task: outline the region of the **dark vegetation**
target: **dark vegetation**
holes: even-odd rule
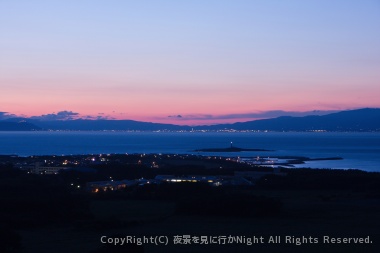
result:
[[[167,226],[166,219],[177,219],[180,223],[184,222],[192,230],[190,223],[200,219],[218,219],[220,224],[228,220],[244,219],[255,224],[263,219],[267,221],[268,231],[278,228],[276,223],[284,221],[296,226],[313,221],[332,223],[338,220],[340,225],[331,228],[336,234],[340,227],[344,230],[350,223],[365,224],[365,231],[376,239],[376,212],[380,210],[380,174],[356,170],[300,169],[283,169],[287,176],[268,175],[262,178],[253,186],[229,186],[213,187],[205,183],[167,183],[128,187],[124,190],[102,192],[95,194],[85,192],[85,183],[91,181],[107,180],[111,177],[116,180],[142,178],[153,178],[158,174],[182,175],[232,175],[235,170],[268,170],[263,168],[217,159],[209,159],[198,157],[174,157],[162,159],[152,156],[143,157],[119,155],[114,160],[104,163],[89,163],[88,167],[95,169],[95,173],[68,170],[56,175],[33,175],[14,168],[14,163],[18,158],[0,157],[0,252],[31,252],[26,249],[21,231],[38,231],[42,228],[72,227],[76,231],[84,233],[110,231],[116,229],[131,229],[157,222],[161,228]],[[96,240],[91,252],[144,252],[144,247],[129,245],[117,248],[101,245]],[[160,168],[151,168],[152,161],[160,161]],[[324,231],[313,231],[319,235],[324,235]],[[210,228],[213,233],[218,234],[219,230]],[[355,231],[363,231],[359,224]],[[167,233],[177,233],[168,229]],[[48,159],[49,157],[32,159]],[[107,214],[111,208],[112,213]],[[81,188],[75,188],[79,184]]]
[[[38,175],[28,175],[21,171],[15,170],[8,164],[4,165],[0,165],[0,201],[1,205],[0,212],[0,252],[19,252],[21,249],[21,236],[15,231],[22,228],[26,228],[30,229],[68,222],[72,222],[73,220],[86,218],[90,215],[88,211],[88,200],[79,195],[69,192],[66,188],[64,182],[61,178],[48,176],[42,177]]]
[[[90,251],[90,253],[127,253],[125,252],[132,253],[144,253],[144,247],[143,245],[131,244],[124,244],[124,245],[116,247],[112,245],[107,245],[103,246],[98,249]],[[126,235],[115,234],[114,237],[122,237]]]
[[[179,199],[177,206],[177,212],[181,214],[193,215],[212,216],[237,217],[272,217],[280,214],[282,205],[281,200],[263,196],[258,196],[251,194],[247,194],[240,192],[230,193],[226,192],[222,193],[213,192],[212,194],[199,193],[197,196],[192,194],[185,198]]]
[[[357,170],[343,170],[321,169],[282,169],[288,173],[286,177],[282,177],[273,175],[269,175],[264,177],[256,184],[256,188],[271,190],[279,190],[283,189],[290,190],[345,190],[378,193],[378,197],[380,197],[380,173],[374,173]]]

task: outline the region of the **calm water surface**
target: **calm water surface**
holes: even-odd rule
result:
[[[279,133],[275,132],[245,133],[194,133],[136,132],[40,132],[0,132],[0,154],[15,154],[20,156],[39,155],[56,155],[114,153],[179,153],[198,154],[193,150],[203,148],[220,148],[229,147],[232,141],[235,147],[248,148],[256,148],[274,150],[273,152],[253,152],[227,153],[199,153],[206,155],[254,157],[259,156],[267,156],[271,157],[288,155],[293,156],[304,156],[314,158],[334,157],[339,156],[344,160],[310,162],[305,166],[316,168],[330,168],[345,169],[352,168],[370,171],[380,171],[380,133]]]

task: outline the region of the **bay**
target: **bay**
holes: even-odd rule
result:
[[[342,157],[343,160],[312,161],[296,167],[347,169],[357,169],[380,172],[380,133],[355,133],[349,132],[345,133],[325,132],[116,132],[108,131],[104,132],[62,131],[37,131],[35,132],[0,132],[0,154],[25,156],[36,155],[69,155],[78,154],[149,153],[192,154],[237,157],[250,157],[303,156],[313,158]],[[258,152],[252,151],[229,153],[195,152],[196,149],[209,148],[225,148],[230,147],[232,141],[234,147],[273,150]]]

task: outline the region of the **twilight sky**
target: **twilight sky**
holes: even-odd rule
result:
[[[110,0],[106,1],[92,0],[39,1],[35,0],[0,0],[0,112],[24,116],[53,115],[64,110],[83,117],[88,116],[183,124],[208,124],[251,120],[265,117],[278,110],[296,113],[316,110],[331,111],[368,107],[380,107],[380,0],[374,0],[291,0],[287,1],[273,0],[193,0],[189,1],[167,0]]]

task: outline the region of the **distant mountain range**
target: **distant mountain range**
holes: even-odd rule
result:
[[[331,131],[380,131],[380,109],[363,108],[363,109],[343,111],[321,116],[310,116],[298,117],[284,116],[276,118],[234,123],[232,124],[224,124],[201,126],[182,126],[170,124],[165,124],[135,121],[131,120],[88,120],[84,119],[70,120],[58,120],[46,121],[24,118],[13,118],[0,121],[0,131],[23,131],[46,130],[67,130],[98,131],[106,130],[155,131],[161,130],[176,131],[185,130],[183,131],[198,130],[217,130],[232,129],[237,130],[280,131],[316,131],[320,130]]]
[[[321,116],[312,116],[296,117],[284,116],[276,118],[251,121],[231,124],[224,124],[211,126],[207,129],[219,129],[228,128],[238,130],[258,130],[265,131],[263,130],[276,131],[314,131],[318,130],[335,131],[380,131],[380,109],[365,108],[363,109],[344,111]]]
[[[152,123],[148,122],[142,122],[130,120],[89,120],[85,119],[67,120],[54,120],[48,121],[31,119],[19,118],[13,118],[11,119],[7,119],[7,121],[0,121],[0,130],[10,130],[10,123],[12,123],[13,131],[25,131],[28,126],[30,131],[37,130],[48,130],[91,131],[116,130],[117,131],[135,131],[152,131],[165,130],[165,129],[174,131],[179,130],[187,129],[191,129],[191,127],[187,127],[169,124]]]
[[[0,121],[0,131],[28,131],[41,130],[41,128],[31,123],[30,123],[23,121],[16,122],[8,121]]]

